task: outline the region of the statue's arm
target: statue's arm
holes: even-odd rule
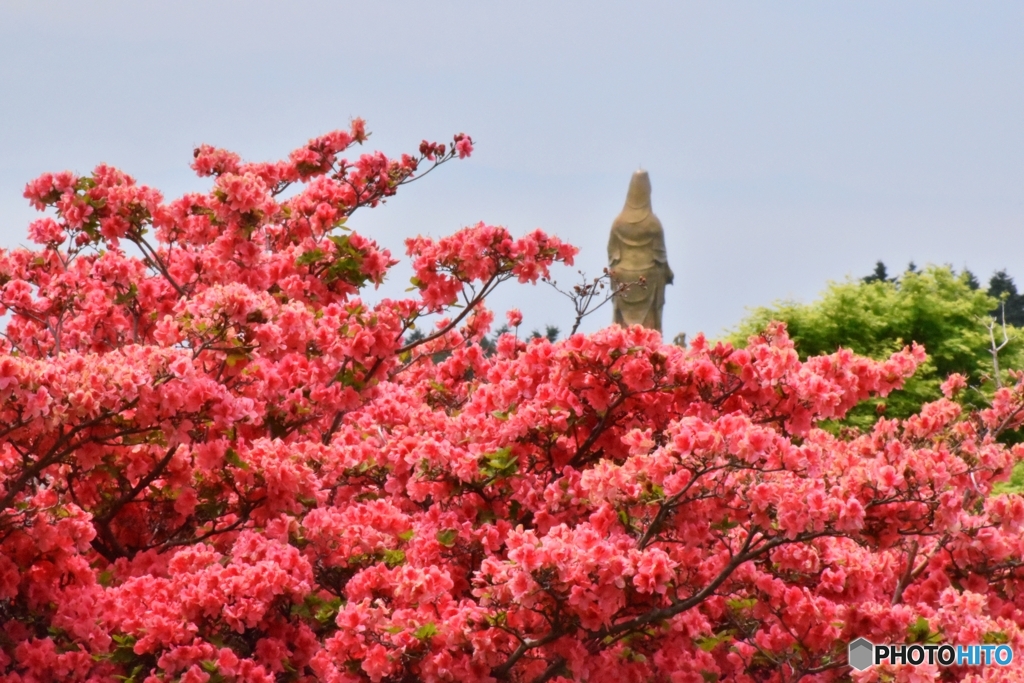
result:
[[[653,256],[653,260],[663,268],[665,273],[665,280],[666,284],[672,284],[674,280],[674,274],[668,263],[667,256],[667,251],[665,246],[663,234],[661,234],[652,246]]]
[[[622,245],[616,234],[614,228],[610,235],[607,249],[609,266],[614,266],[622,259]]]

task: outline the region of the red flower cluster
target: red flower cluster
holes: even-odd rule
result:
[[[410,239],[416,297],[368,306],[359,290],[382,281],[394,261],[389,253],[344,225],[353,210],[385,201],[427,161],[437,164],[471,153],[470,138],[421,145],[419,157],[338,156],[368,136],[359,120],[351,128],[312,140],[281,163],[255,163],[207,146],[196,149],[194,169],[213,178],[212,191],[171,200],[104,165],[88,176],[46,175],[29,184],[25,196],[53,214],[29,227],[38,250],[0,251],[0,304],[9,316],[0,346],[0,676],[9,681],[401,681],[747,682],[845,679],[845,643],[858,636],[884,641],[1007,642],[1024,653],[1024,499],[989,494],[1023,453],[996,438],[1024,417],[1024,383],[998,392],[991,406],[973,414],[954,402],[963,378],[948,380],[944,397],[903,423],[882,419],[871,433],[836,435],[820,427],[866,398],[897,389],[925,357],[916,347],[878,363],[843,351],[801,363],[783,327],[772,328],[743,351],[697,338],[687,350],[663,344],[656,332],[615,327],[555,343],[503,335],[489,357],[477,343],[493,319],[483,300],[502,281],[535,282],[555,262],[571,263],[576,249],[538,231],[516,240],[505,229],[480,224],[440,240]],[[872,669],[859,678],[914,680],[935,671]],[[408,334],[427,313],[448,316],[415,342]],[[984,681],[1013,672],[965,667],[951,673]]]

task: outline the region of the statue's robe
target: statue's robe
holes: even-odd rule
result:
[[[624,326],[638,324],[661,332],[665,287],[673,282],[674,275],[668,264],[662,225],[651,209],[649,176],[646,171],[637,171],[632,177],[625,207],[613,223],[608,245],[609,268],[613,286],[627,285],[625,291],[616,295],[613,301],[614,309],[613,322]],[[642,277],[645,285],[638,284]]]

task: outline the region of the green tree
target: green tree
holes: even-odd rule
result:
[[[895,279],[888,278],[883,264],[879,263],[871,277],[830,283],[820,299],[810,304],[783,302],[755,310],[731,333],[729,341],[745,345],[747,337],[759,333],[770,320],[785,321],[802,357],[831,353],[841,347],[875,358],[882,358],[912,342],[924,345],[930,359],[902,389],[886,398],[869,401],[855,409],[843,423],[848,426],[869,427],[881,415],[901,418],[913,414],[922,403],[939,397],[942,380],[953,371],[964,374],[975,391],[974,400],[980,402],[993,386],[992,340],[988,326],[991,311],[998,308],[998,301],[976,287],[976,281],[969,272],[957,274],[948,266],[929,266],[922,270],[911,268]],[[998,353],[1001,370],[1023,367],[1022,345],[1009,326],[1010,342]],[[997,344],[1002,342],[1002,329],[997,325],[994,331]]]

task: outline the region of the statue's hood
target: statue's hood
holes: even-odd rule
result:
[[[631,223],[638,223],[652,214],[651,203],[651,185],[648,172],[642,169],[636,171],[631,179],[624,208],[616,220]]]

